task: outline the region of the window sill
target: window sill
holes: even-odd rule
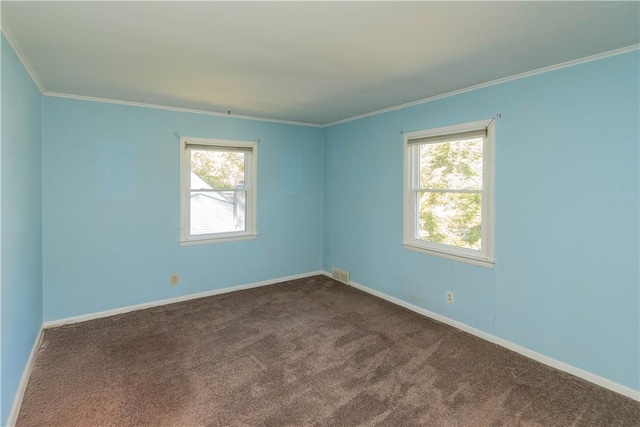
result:
[[[435,256],[451,260],[465,263],[490,269],[494,269],[494,261],[485,258],[472,256],[467,254],[463,255],[437,251],[413,244],[403,243],[403,247],[408,250]]]
[[[220,243],[226,242],[246,240],[252,240],[257,238],[259,236],[256,234],[243,234],[245,235],[229,236],[222,237],[216,238],[205,238],[199,239],[181,240],[179,243],[180,246],[189,246]]]

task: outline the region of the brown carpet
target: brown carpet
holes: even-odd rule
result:
[[[640,403],[531,360],[510,351],[322,276],[315,277],[164,306],[47,330],[29,382],[18,419],[18,426],[290,426],[317,425],[348,426],[640,426]]]

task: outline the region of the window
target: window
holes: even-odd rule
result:
[[[404,134],[405,173],[404,204],[404,227],[403,246],[408,249],[491,268],[493,267],[493,214],[494,124],[493,119]]]
[[[180,241],[182,245],[256,238],[256,196],[257,142],[180,137],[181,183],[181,236]]]

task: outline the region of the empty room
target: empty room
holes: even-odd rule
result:
[[[640,426],[640,2],[356,2],[0,1],[1,28],[0,255],[0,426]]]

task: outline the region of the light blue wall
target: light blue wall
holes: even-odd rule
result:
[[[640,389],[639,167],[640,125],[639,54],[635,52],[514,81],[455,96],[326,128],[324,134],[324,270],[337,267],[349,270],[354,281],[490,333],[637,390]],[[495,270],[490,270],[402,249],[402,194],[403,172],[401,131],[419,130],[494,117],[499,112],[503,116],[496,123]],[[455,292],[455,304],[444,302],[447,289]]]
[[[321,173],[322,129],[318,128],[56,98],[45,97],[43,104],[43,228],[44,320],[52,320],[205,291],[319,270],[321,266],[322,182]],[[173,132],[186,136],[261,141],[258,147],[258,239],[252,240],[184,247],[179,247],[179,144]],[[169,278],[172,273],[179,273],[180,285],[170,287]]]
[[[41,196],[41,94],[2,35],[1,40],[1,119],[2,123],[0,152],[1,164],[1,212],[0,216],[1,238],[0,260],[1,334],[1,390],[0,425],[4,425],[11,409],[19,382],[42,322],[42,291]]]
[[[21,373],[42,320],[44,290],[44,320],[51,320],[333,267],[348,269],[355,281],[625,385],[640,390],[639,180],[640,112],[638,52],[609,58],[331,127],[323,129],[47,97],[42,99],[10,48],[2,38],[1,255],[1,296],[2,402],[0,421],[6,420]],[[402,250],[402,131],[418,130],[492,117],[501,112],[496,128],[496,268],[491,270]],[[178,144],[172,132],[188,136],[262,140],[259,149],[258,240],[179,248]],[[455,291],[456,304],[445,304],[445,291]],[[180,275],[179,286],[168,285],[172,272]]]

